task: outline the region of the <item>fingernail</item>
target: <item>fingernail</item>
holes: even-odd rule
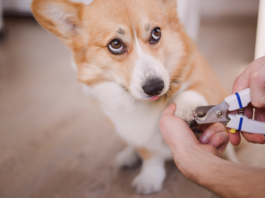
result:
[[[206,144],[208,140],[207,136],[203,135],[200,137],[201,143]]]

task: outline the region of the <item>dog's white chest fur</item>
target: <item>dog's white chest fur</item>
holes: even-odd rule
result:
[[[151,143],[154,143],[160,139],[162,140],[158,129],[159,121],[162,112],[165,107],[164,104],[152,103],[148,101],[141,101],[133,98],[130,94],[115,83],[111,82],[105,82],[97,85],[90,89],[101,105],[103,110],[107,116],[111,119],[114,124],[119,135],[129,144],[135,147],[141,147],[146,146]]]

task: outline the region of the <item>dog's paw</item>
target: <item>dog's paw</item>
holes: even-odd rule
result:
[[[143,168],[140,174],[133,180],[132,185],[136,190],[139,194],[147,195],[150,194],[160,191],[162,188],[163,182],[165,178],[166,174],[165,170],[163,165],[159,166],[149,166],[143,167]]]
[[[118,155],[116,157],[116,162],[117,164],[120,168],[125,167],[131,167],[137,163],[139,159],[139,157],[134,148],[128,146],[128,147],[125,148],[125,149],[118,153]]]
[[[187,105],[189,104],[185,105],[185,104],[181,106],[178,105],[178,106],[175,112],[175,116],[177,116],[181,118],[187,122],[190,123],[193,119],[194,121],[194,112],[197,107],[201,105]]]
[[[177,116],[189,123],[190,122],[193,120],[194,120],[194,113],[195,109],[199,106],[203,106],[208,105],[208,104],[204,97],[198,93],[194,91],[185,91],[176,97],[174,101],[175,102],[177,107],[175,112],[175,116]]]
[[[136,190],[139,194],[143,194],[146,195],[158,192],[162,189],[162,185],[165,177],[165,174],[159,175],[160,174],[155,172],[151,174],[149,173],[142,173],[140,174],[133,180],[132,185]]]

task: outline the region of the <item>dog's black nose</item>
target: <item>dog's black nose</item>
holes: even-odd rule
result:
[[[145,93],[150,96],[154,96],[159,95],[162,91],[164,87],[164,81],[160,79],[156,78],[152,78],[152,79],[147,80],[145,84],[142,87]]]

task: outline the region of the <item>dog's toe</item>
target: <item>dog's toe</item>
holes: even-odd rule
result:
[[[140,174],[133,180],[132,185],[135,189],[136,189],[137,193],[141,194],[146,195],[158,192],[162,189],[162,187],[163,179],[162,181],[155,178],[149,177],[144,176],[146,175]]]

